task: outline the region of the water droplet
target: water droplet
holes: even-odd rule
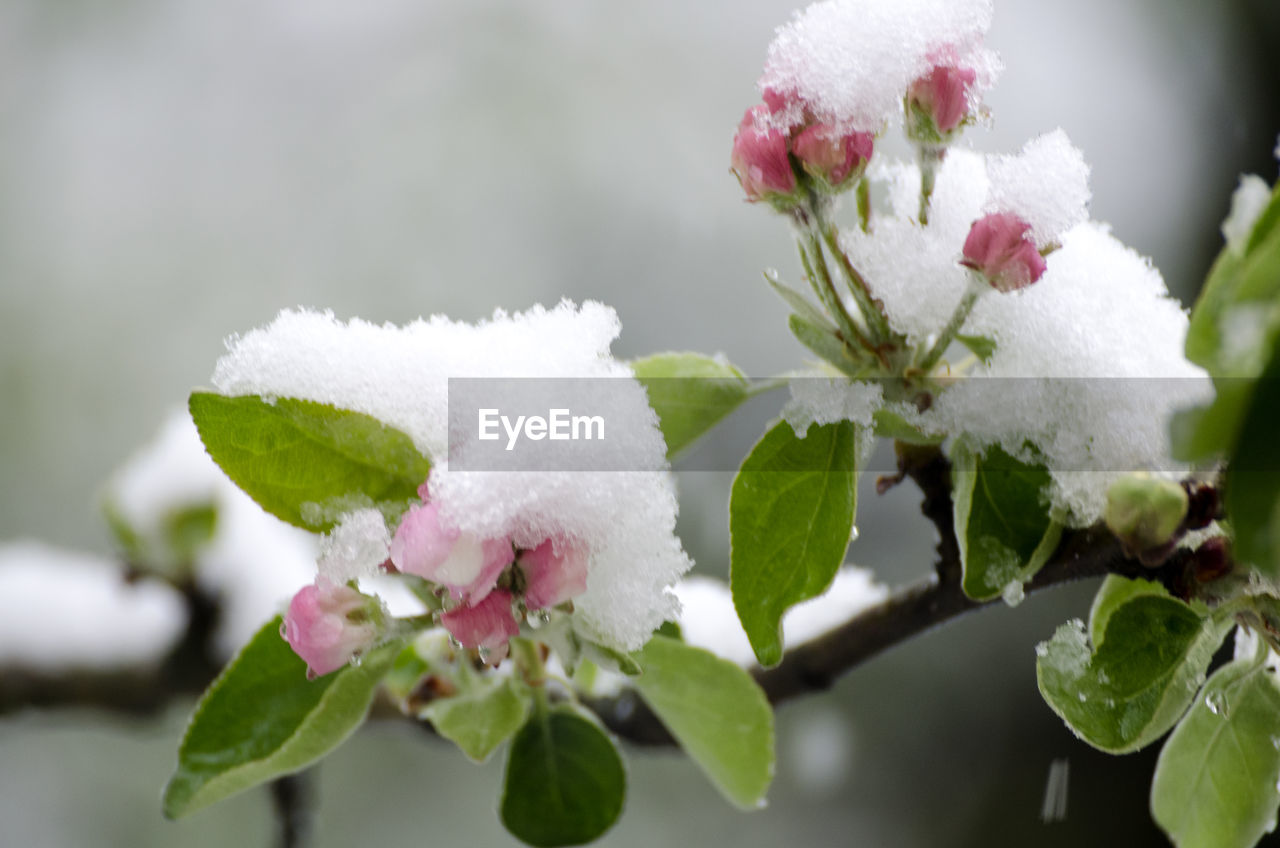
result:
[[[286,625],[283,621],[280,626],[279,631],[281,638],[287,640],[287,632]]]
[[[306,677],[308,681],[314,681],[319,676],[309,666],[306,672]]]
[[[1087,700],[1087,695],[1083,692],[1078,692],[1078,699],[1081,703],[1085,703]]]
[[[349,661],[349,665],[354,668],[359,668],[361,665],[363,660],[363,656],[359,654],[354,654]]]
[[[860,536],[860,532],[856,524],[851,527],[850,538],[850,542],[856,542]]]
[[[1205,695],[1205,705],[1213,715],[1219,715],[1225,718],[1228,714],[1228,705],[1224,693],[1220,692],[1215,692]]]
[[[552,617],[550,611],[545,609],[538,612],[537,617],[538,621],[545,625],[550,622]]]
[[[492,652],[490,648],[482,646],[477,649],[477,653],[481,661],[487,662]]]
[[[1276,736],[1271,736],[1270,740],[1273,746],[1276,750],[1280,751],[1280,737]]]

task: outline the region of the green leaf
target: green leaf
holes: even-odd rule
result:
[[[202,549],[212,541],[217,526],[218,512],[216,504],[212,502],[179,508],[168,513],[163,519],[163,531],[167,546],[179,562],[191,562]]]
[[[673,457],[753,395],[752,386],[737,368],[718,359],[695,353],[661,353],[632,361],[631,367],[648,394],[650,404],[656,413],[666,442],[668,458]]]
[[[744,461],[732,487],[730,502],[731,559],[730,584],[735,607],[760,664],[768,666],[778,663],[782,657],[781,618],[789,607],[822,594],[830,585],[844,557],[852,529],[856,503],[856,426],[848,421],[810,427],[804,440],[797,438],[790,424],[780,422],[764,435]]]
[[[810,321],[797,314],[791,314],[788,320],[788,325],[796,339],[813,353],[850,376],[861,376],[865,368],[865,364],[855,359],[849,347],[829,324],[818,324]]]
[[[206,449],[223,471],[265,510],[287,522],[314,531],[328,531],[343,512],[362,507],[378,507],[392,522],[418,499],[416,493],[431,468],[428,458],[419,453],[408,436],[366,415],[311,401],[283,398],[270,403],[257,396],[228,396],[194,391],[188,405]]]
[[[1280,430],[1280,346],[1277,346],[1265,371],[1257,383],[1227,470],[1226,479],[1226,508],[1235,536],[1235,556],[1240,561],[1250,563],[1270,577],[1280,576],[1280,439],[1276,438]]]
[[[804,295],[798,291],[788,286],[777,277],[776,272],[766,272],[765,277],[770,286],[791,308],[800,317],[817,327],[834,332],[835,328],[823,312]]]
[[[1134,598],[1147,595],[1170,597],[1162,584],[1142,579],[1130,579],[1112,574],[1106,577],[1095,596],[1090,612],[1089,625],[1089,638],[1095,648],[1100,648],[1105,640],[1105,630],[1113,612]]]
[[[281,619],[277,617],[266,624],[238,654],[202,696],[180,746],[177,769],[165,789],[162,808],[169,818],[185,815],[278,776],[298,771],[333,750],[363,722],[377,686],[403,645],[393,642],[370,651],[359,666],[349,666],[309,682],[306,665],[280,636]]]
[[[625,774],[621,758],[609,737],[592,721],[566,705],[558,708],[536,710],[514,739],[509,752],[500,809],[502,823],[513,835],[532,846],[562,846],[586,844],[600,837],[614,824],[622,809],[625,793]]]
[[[1158,760],[1151,791],[1152,815],[1178,848],[1249,848],[1275,827],[1278,801],[1277,783],[1280,778],[1280,693],[1274,671],[1258,658],[1234,661],[1216,671],[1193,706],[1169,738]]]
[[[1037,680],[1043,698],[1077,736],[1095,747],[1114,754],[1140,749],[1165,733],[1187,709],[1200,685],[1204,673],[1228,625],[1200,615],[1179,600],[1136,590],[1127,601],[1105,612],[1105,639],[1091,649],[1082,624],[1079,620],[1062,625],[1051,640],[1037,647]]]
[[[996,444],[978,456],[959,443],[952,451],[954,516],[963,573],[962,588],[967,595],[977,600],[989,600],[1009,590],[1018,598],[1016,590],[1048,561],[1060,538],[1062,527],[1049,516],[1046,493],[1051,478],[1044,466],[1028,464],[1013,458]]]
[[[496,748],[514,734],[525,724],[530,709],[530,695],[513,678],[489,679],[475,689],[453,697],[435,699],[426,706],[423,713],[442,736],[455,743],[468,757],[477,762],[484,762]]]
[[[954,338],[963,345],[981,361],[985,363],[991,358],[997,347],[996,341],[989,337],[978,335],[969,335],[957,333]]]
[[[742,809],[760,808],[772,778],[775,759],[773,712],[762,690],[743,668],[706,651],[663,636],[654,636],[636,656],[644,672],[632,682],[640,695],[684,749],[728,800]]]

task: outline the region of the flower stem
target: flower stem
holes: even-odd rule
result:
[[[864,233],[868,231],[871,213],[870,190],[870,182],[865,176],[859,180],[856,189],[856,205],[860,228]]]
[[[921,174],[921,189],[919,211],[919,221],[921,225],[928,225],[931,200],[935,188],[937,172],[946,154],[947,147],[921,144],[917,148]]]
[[[823,240],[840,265],[849,288],[869,328],[872,340],[877,346],[882,345],[893,336],[885,315],[879,303],[875,301],[865,280],[853,265],[839,245],[836,228],[823,220],[820,224]]]
[[[927,375],[938,362],[971,312],[979,297],[985,289],[981,284],[971,281],[950,319],[930,349],[918,363],[916,367]]]
[[[847,310],[832,281],[821,251],[821,246],[814,235],[810,232],[803,238],[796,241],[806,276],[819,300],[837,323],[849,346],[857,345],[871,351],[873,347],[864,332]]]

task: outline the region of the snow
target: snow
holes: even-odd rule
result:
[[[986,212],[1012,212],[1031,225],[1035,243],[1042,248],[1054,242],[1061,234],[1088,218],[1087,206],[1091,196],[1088,184],[1089,169],[1080,150],[1074,147],[1063,130],[1059,129],[1029,141],[1018,155],[989,157],[987,167],[990,186]]]
[[[790,23],[779,28],[770,46],[760,87],[783,93],[794,92],[820,120],[873,133],[901,113],[901,103],[908,86],[944,58],[977,71],[974,98],[992,84],[1001,67],[995,54],[981,46],[982,37],[990,26],[992,11],[990,0],[828,0],[797,12]],[[799,109],[795,115],[776,116],[789,126],[800,122]]]
[[[492,318],[473,326],[437,315],[402,326],[337,320],[331,312],[284,311],[269,325],[228,341],[229,352],[217,364],[212,382],[222,393],[301,398],[362,412],[404,431],[433,462],[429,495],[453,525],[482,539],[509,536],[518,547],[532,547],[553,536],[576,538],[591,551],[587,591],[575,599],[575,624],[589,637],[623,650],[637,649],[661,622],[676,615],[678,601],[668,588],[691,565],[674,533],[677,506],[670,479],[665,470],[665,446],[646,395],[628,367],[611,356],[608,349],[621,328],[614,310],[590,301],[578,306],[566,301],[551,309],[538,306],[518,315],[496,310]],[[574,378],[582,388],[581,401],[606,420],[606,454],[591,454],[601,464],[575,470],[545,463],[532,470],[462,470],[480,443],[450,441],[450,379],[508,378],[512,405],[528,405],[545,387],[544,380]]]
[[[187,617],[181,593],[153,578],[127,584],[122,566],[111,559],[63,550],[39,542],[23,540],[0,545],[0,665],[50,673],[79,669],[99,670],[134,667],[156,663],[170,651],[185,630]]]
[[[674,588],[682,607],[678,621],[685,641],[745,667],[755,664],[754,653],[737,616],[729,588],[723,581],[696,575],[680,581]],[[873,571],[853,566],[843,566],[837,573],[830,588],[823,595],[792,607],[783,617],[783,632],[785,645],[792,647],[822,635],[860,612],[885,600],[890,595],[887,587],[875,581]]]
[[[957,383],[938,395],[928,412],[911,420],[932,433],[968,435],[979,447],[998,443],[1016,457],[1045,463],[1053,475],[1052,505],[1060,521],[1085,526],[1101,518],[1108,485],[1124,471],[1147,470],[1176,475],[1186,468],[1169,460],[1168,418],[1174,411],[1206,402],[1213,394],[1207,375],[1184,358],[1187,316],[1151,263],[1116,240],[1102,224],[1085,220],[1089,193],[1084,159],[1060,130],[1031,141],[1015,156],[987,156],[960,149],[950,150],[938,174],[927,227],[916,220],[920,172],[913,165],[885,162],[872,169],[872,178],[887,184],[888,208],[876,211],[869,233],[854,227],[841,232],[840,243],[885,308],[891,324],[914,345],[926,345],[947,321],[970,281],[957,260],[972,222],[985,212],[1005,208],[1027,218],[1039,243],[1062,245],[1047,256],[1047,271],[1037,283],[1015,294],[984,293],[961,332],[993,338],[998,345],[989,362],[972,364]]]
[[[368,508],[347,513],[332,530],[322,538],[318,566],[319,574],[336,583],[343,583],[375,574],[382,563],[388,558],[391,539],[383,515],[378,509]]]
[[[788,384],[792,399],[782,409],[782,416],[793,428],[798,438],[804,438],[810,426],[814,424],[822,425],[847,420],[866,426],[871,426],[873,413],[883,404],[883,388],[877,383],[855,382],[842,379],[810,378],[792,378]]]
[[[1241,175],[1239,185],[1232,195],[1230,212],[1222,224],[1221,229],[1229,250],[1237,255],[1243,255],[1254,226],[1270,199],[1271,191],[1264,180],[1256,174]]]

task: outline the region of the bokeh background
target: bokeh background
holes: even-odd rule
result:
[[[224,339],[299,303],[395,323],[438,311],[464,320],[566,298],[603,300],[617,308],[625,329],[613,352],[626,357],[664,349],[722,351],[753,376],[792,368],[805,353],[786,333],[784,309],[759,278],[765,266],[798,276],[786,227],[764,210],[746,205],[727,165],[733,128],[749,104],[771,32],[793,9],[784,0],[654,0],[640,5],[567,0],[379,0],[370,4],[330,0],[64,0],[8,0],[0,6],[0,541],[26,537],[107,554],[112,546],[94,498],[101,483],[211,371]],[[1067,617],[1086,613],[1092,586],[1082,584],[953,624],[857,669],[828,693],[781,709],[779,774],[767,810],[735,813],[681,756],[631,751],[628,810],[602,845],[672,844],[933,846],[1162,844],[1145,808],[1154,752],[1113,760],[1076,743],[1035,692],[1033,645]],[[1221,240],[1217,230],[1240,171],[1275,177],[1280,9],[1272,0],[1000,0],[990,40],[1007,67],[990,98],[994,124],[969,136],[979,148],[1013,153],[1031,136],[1062,125],[1092,165],[1093,214],[1159,267],[1188,306]],[[151,721],[127,721],[86,712],[27,713],[0,718],[0,844],[44,846],[268,845],[271,825],[266,793],[256,791],[175,824],[160,819],[159,801],[189,704]],[[494,817],[502,759],[474,768],[449,746],[401,727],[375,727],[357,736],[320,768],[319,843],[513,844]],[[931,538],[908,485],[877,498],[864,478],[854,559],[897,585],[929,570]],[[682,474],[682,534],[702,573],[726,573],[728,473]],[[1071,762],[1067,820],[1044,825],[1038,818],[1051,761]],[[757,407],[735,423],[741,445],[771,412]]]

